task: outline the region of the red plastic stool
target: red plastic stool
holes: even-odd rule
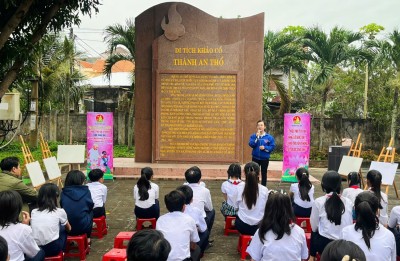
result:
[[[65,253],[65,257],[79,257],[81,261],[82,260],[86,260],[86,255],[89,254],[90,249],[87,242],[87,236],[88,235],[84,234],[83,235],[73,236],[68,236],[67,239],[67,244]],[[73,242],[76,242],[77,246],[72,246]]]
[[[237,229],[235,227],[234,223],[236,219],[236,217],[234,216],[226,216],[225,222],[224,235],[226,236],[230,234],[228,233],[239,233]]]
[[[136,223],[136,230],[138,231],[143,229],[144,228],[143,225],[145,222],[150,222],[151,224],[153,229],[157,228],[156,227],[156,218],[145,219],[137,218]]]
[[[92,234],[90,235],[98,237],[99,239],[103,238],[103,235],[106,235],[108,231],[107,228],[106,220],[105,216],[102,216],[98,218],[93,218],[93,222],[97,225],[92,227]]]
[[[114,248],[122,249],[127,248],[127,245],[124,245],[125,240],[126,241],[129,241],[131,238],[135,233],[136,232],[119,232],[115,238],[114,241]]]
[[[126,250],[124,249],[120,249],[114,248],[110,250],[110,251],[103,255],[102,261],[125,261],[127,257]]]
[[[64,259],[64,255],[63,251],[60,251],[60,253],[58,255],[49,257],[45,257],[44,261],[63,261]]]
[[[241,256],[242,261],[243,260],[246,259],[247,255],[250,255],[245,251],[247,250],[247,246],[250,244],[252,237],[251,235],[244,235],[240,234],[238,244],[237,249]]]

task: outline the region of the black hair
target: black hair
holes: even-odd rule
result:
[[[15,224],[19,223],[19,216],[21,212],[23,203],[20,194],[13,190],[9,190],[5,191],[1,191],[0,194],[0,226],[4,227],[9,225],[10,224]]]
[[[351,186],[355,186],[355,185],[359,186],[361,182],[360,177],[358,172],[350,172],[348,175],[348,181],[349,187]]]
[[[149,198],[149,194],[148,191],[151,187],[150,181],[153,175],[153,171],[152,168],[148,167],[146,167],[141,170],[141,176],[137,182],[138,191],[140,198],[138,199],[143,201],[147,200]]]
[[[8,258],[8,245],[6,240],[1,236],[0,237],[0,261],[6,261]]]
[[[165,239],[163,235],[160,231],[153,229],[144,229],[136,232],[131,238],[128,244],[126,252],[127,252],[127,261],[167,261],[168,257],[171,250],[171,246],[169,242]]]
[[[64,187],[70,186],[83,185],[83,184],[86,179],[86,178],[82,171],[78,170],[72,170],[68,172],[66,177]]]
[[[46,183],[40,187],[38,195],[38,200],[37,202],[39,211],[42,211],[47,210],[50,212],[55,211],[57,208],[57,199],[59,195],[59,190],[57,186],[55,184],[51,183]]]
[[[265,121],[261,119],[262,120],[258,120],[257,123],[257,124],[261,122],[263,122],[265,126]]]
[[[175,190],[165,195],[164,200],[167,208],[169,212],[180,211],[182,211],[185,204],[185,198],[184,194],[181,191]]]
[[[369,182],[371,186],[371,189],[373,192],[377,197],[379,201],[379,209],[381,209],[383,208],[381,204],[382,197],[381,194],[381,189],[382,177],[381,173],[377,170],[369,170],[367,174],[367,179]]]
[[[198,183],[202,177],[200,168],[196,166],[194,166],[185,171],[185,178],[186,180],[189,184],[194,183]]]
[[[271,230],[277,236],[276,240],[280,240],[285,234],[290,235],[291,231],[291,223],[295,223],[295,217],[291,203],[290,196],[279,193],[270,193],[266,204],[263,218],[260,223],[260,226],[258,234],[261,242],[264,242],[266,233]]]
[[[336,171],[330,170],[324,174],[322,178],[322,182],[321,186],[323,191],[328,194],[332,192],[332,195],[326,200],[325,204],[325,208],[327,215],[328,220],[336,225],[341,225],[341,217],[345,210],[345,206],[341,199],[339,195],[341,191],[341,177]]]
[[[300,194],[300,198],[304,201],[311,201],[311,200],[308,193],[312,187],[312,184],[309,179],[309,173],[307,169],[305,168],[298,168],[295,173],[298,181],[299,181],[298,184]]]
[[[360,228],[362,231],[363,238],[369,250],[371,248],[370,239],[374,236],[375,230],[379,229],[379,220],[376,214],[379,208],[379,199],[372,193],[368,191],[364,191],[357,195],[354,205],[355,209],[356,217],[355,229],[357,232]]]
[[[185,198],[185,204],[190,204],[193,198],[193,192],[192,188],[186,185],[182,185],[177,188],[177,190],[182,192],[184,194]]]
[[[260,168],[258,164],[257,163],[252,161],[252,162],[247,163],[244,168],[246,179],[245,186],[242,195],[242,200],[244,200],[246,205],[249,209],[256,205],[257,199],[259,194],[259,190],[258,185]]]
[[[91,182],[96,182],[100,180],[104,176],[104,172],[100,169],[97,168],[92,170],[88,173],[88,176]]]
[[[240,164],[234,163],[232,163],[228,168],[227,172],[228,174],[228,178],[234,177],[240,179],[241,179],[241,168]]]
[[[0,163],[0,167],[2,171],[11,171],[13,167],[17,168],[18,167],[20,163],[19,164],[19,159],[16,157],[5,157]]]
[[[321,255],[320,261],[342,261],[343,257],[347,256],[350,258],[346,260],[357,261],[366,261],[366,257],[362,249],[356,244],[350,241],[349,241],[341,239],[339,240],[335,240],[329,243],[325,248]]]

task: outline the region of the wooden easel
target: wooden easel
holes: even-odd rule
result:
[[[360,141],[361,135],[361,133],[359,133],[357,139],[355,143],[353,141],[352,143],[349,151],[347,156],[358,157],[360,157],[361,156],[362,144]],[[364,180],[363,176],[362,175],[361,168],[358,173],[361,181],[361,186],[364,187],[366,186]]]
[[[39,135],[39,140],[42,153],[44,159],[52,157],[52,154],[49,148],[47,141],[45,141],[43,137],[42,132],[40,132]],[[56,181],[57,186],[61,189],[63,187],[63,183],[62,182],[61,177],[51,180],[48,180],[51,182]]]
[[[23,135],[19,135],[20,140],[22,145],[22,147],[21,147],[24,159],[24,166],[35,161],[29,148],[24,141],[24,140],[22,136]],[[41,187],[39,185],[38,187],[34,187],[35,191],[36,190]],[[21,171],[22,173],[22,170]]]
[[[391,138],[389,143],[388,147],[383,147],[379,155],[377,160],[378,162],[382,162],[393,163],[395,158],[395,148],[391,147],[393,146],[393,138]],[[395,190],[396,194],[396,197],[399,198],[399,197],[396,184],[395,185],[395,180],[393,180],[393,186]],[[388,194],[389,186],[390,185],[384,185],[386,186],[385,193]]]

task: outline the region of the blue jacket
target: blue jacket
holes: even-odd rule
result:
[[[255,133],[250,136],[249,142],[249,146],[253,148],[252,153],[252,157],[258,160],[262,160],[269,159],[270,157],[270,153],[274,150],[275,146],[275,142],[273,136],[267,133],[266,133],[258,139],[257,138],[257,137]],[[259,147],[261,146],[265,146],[264,150],[260,150]]]
[[[70,223],[72,228],[69,234],[72,235],[78,235],[90,232],[92,228],[93,216],[93,211],[94,204],[88,187],[84,185],[79,185],[75,186],[68,186],[63,188],[61,193],[60,204],[62,208],[66,211],[69,223]]]

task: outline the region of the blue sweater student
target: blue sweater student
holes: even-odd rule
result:
[[[266,186],[267,176],[267,171],[269,163],[270,153],[274,150],[275,146],[275,142],[273,136],[265,132],[265,124],[263,120],[259,120],[257,123],[257,132],[251,135],[249,141],[249,145],[252,149],[252,161],[258,163],[261,167],[261,171],[262,177],[261,184]]]
[[[65,182],[65,186],[62,191],[61,195],[60,204],[62,208],[66,211],[68,218],[72,228],[69,234],[72,235],[78,235],[86,233],[89,239],[91,234],[92,229],[93,215],[93,210],[94,204],[88,187],[83,184],[85,180],[85,175],[81,171],[75,170],[71,170],[67,175]]]

